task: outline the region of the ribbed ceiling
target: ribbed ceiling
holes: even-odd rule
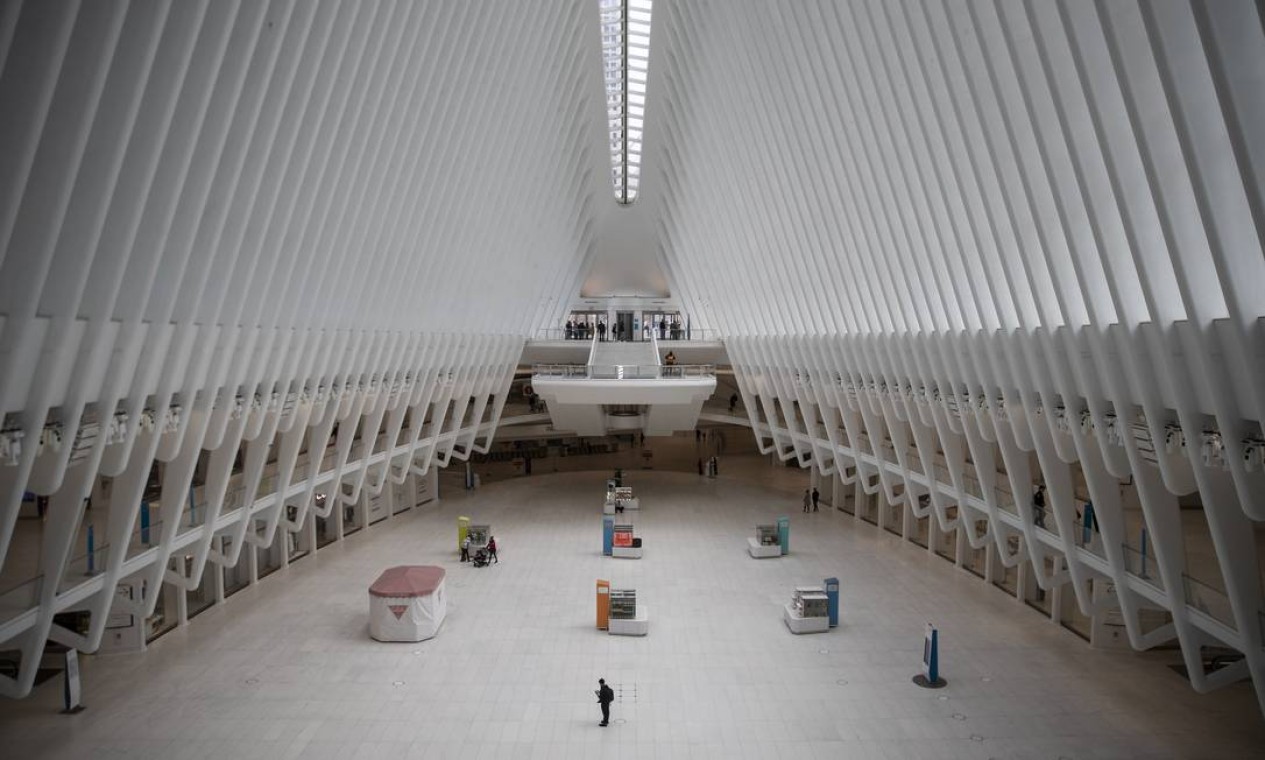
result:
[[[0,146],[0,303],[9,323],[5,344],[36,314],[124,322],[483,332],[523,334],[551,319],[547,300],[572,289],[591,236],[592,193],[607,176],[602,136],[597,11],[593,3],[245,2],[12,2],[0,10]]]
[[[11,0],[0,4],[0,471],[0,566],[26,492],[55,495],[39,561],[45,579],[61,579],[98,474],[120,482],[112,542],[125,547],[154,461],[175,462],[164,474],[164,537],[148,563],[151,584],[162,583],[200,451],[212,451],[224,482],[242,445],[250,451],[246,495],[257,491],[274,436],[284,436],[291,466],[309,426],[314,450],[338,443],[340,461],[324,474],[339,501],[354,501],[375,455],[393,478],[487,448],[527,335],[561,323],[577,295],[672,295],[694,326],[720,330],[761,449],[840,476],[952,531],[963,525],[972,550],[991,540],[1007,568],[1026,560],[1008,541],[1022,534],[1038,578],[1044,578],[1043,546],[1057,542],[1082,613],[1093,613],[1087,582],[1111,577],[1126,613],[1143,597],[1168,607],[1196,686],[1204,689],[1200,646],[1218,640],[1244,652],[1265,706],[1265,658],[1253,521],[1265,520],[1265,139],[1265,30],[1259,1],[1213,0],[656,0],[650,39],[638,202],[621,208],[612,197],[609,99],[604,87],[599,0],[179,0]],[[272,542],[290,485],[309,509],[317,470],[242,506],[208,498],[209,517],[179,540],[198,543],[197,578],[217,537],[232,539],[231,567],[258,521]],[[1208,521],[1230,622],[1190,612],[1178,496],[1199,493]],[[0,678],[0,693],[27,694],[55,612],[76,602],[46,582],[39,591],[39,616],[11,622],[9,636],[26,635],[21,679]],[[1120,484],[1136,489],[1165,586],[1127,574]],[[1076,460],[1102,513],[1105,555],[1094,560],[1072,543]],[[961,474],[968,450],[980,484],[996,480],[999,451],[1019,510],[1002,520],[991,487],[971,496]],[[1035,481],[1035,455],[1060,533],[1037,532],[1023,494]],[[126,568],[115,550],[93,602],[104,613]],[[359,417],[385,441],[347,464]],[[912,472],[905,458],[910,435],[922,460]],[[933,455],[959,474],[939,483]]]
[[[653,81],[662,90],[662,121],[651,104],[648,144],[662,153],[663,206],[663,245],[696,306],[728,334],[914,333],[1190,321],[1201,326],[1225,317],[1248,329],[1265,310],[1265,266],[1260,234],[1265,130],[1265,46],[1258,9],[1253,3],[1122,2],[1090,3],[882,0],[830,3],[706,2],[666,3],[656,18],[656,44],[664,46]]]

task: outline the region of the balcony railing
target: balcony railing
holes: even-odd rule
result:
[[[617,339],[608,324],[604,342],[649,342],[655,340],[662,342],[698,341],[715,342],[723,340],[719,330],[708,328],[688,328],[682,327],[676,330],[666,329],[662,333],[656,328],[652,329],[648,326],[628,334],[623,334]],[[586,326],[578,326],[569,331],[564,327],[538,329],[534,334],[532,339],[542,341],[568,340],[573,341],[588,341],[598,336],[595,330],[591,335]]]
[[[544,377],[567,379],[673,379],[715,377],[715,365],[708,364],[696,365],[585,365],[563,364],[538,364],[533,367],[533,375]]]
[[[1163,579],[1153,552],[1124,543],[1122,547],[1126,572],[1146,581],[1159,588],[1164,589]]]
[[[1230,628],[1236,628],[1232,605],[1226,592],[1204,581],[1196,579],[1189,575],[1183,573],[1182,579],[1185,596],[1188,605],[1205,613]]]

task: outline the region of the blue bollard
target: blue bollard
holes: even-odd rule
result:
[[[1141,558],[1141,565],[1139,577],[1144,578],[1148,578],[1147,567],[1147,532],[1144,526],[1140,532]]]

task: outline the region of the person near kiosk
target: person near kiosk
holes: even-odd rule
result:
[[[462,542],[461,547],[461,553],[460,562],[466,562],[470,561],[469,549],[471,542],[471,538],[467,535]]]
[[[495,563],[499,564],[499,560],[496,541],[494,536],[489,536],[487,547],[489,563],[495,562]]]

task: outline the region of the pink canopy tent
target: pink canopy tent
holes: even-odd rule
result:
[[[446,614],[446,596],[444,587],[446,571],[439,566],[398,566],[386,569],[370,587],[370,634],[375,640],[391,642],[399,641],[416,642],[435,636]]]

